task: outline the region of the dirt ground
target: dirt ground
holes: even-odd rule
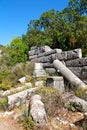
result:
[[[21,124],[19,124],[18,120],[13,117],[17,117],[15,116],[20,113],[21,110],[20,109],[16,109],[11,112],[6,112],[8,113],[4,112],[0,112],[0,130],[25,130]]]

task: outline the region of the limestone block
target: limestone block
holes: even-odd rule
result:
[[[29,49],[31,50],[35,50],[38,46],[33,46]]]
[[[55,48],[57,49],[53,49],[56,50],[56,53],[61,53],[62,51],[62,49],[61,49]]]
[[[33,95],[30,100],[29,107],[29,111],[28,109],[29,113],[29,114],[32,118],[36,125],[43,126],[45,126],[47,123],[47,119],[45,110],[43,102],[41,100],[41,96],[39,95]]]
[[[83,66],[85,67],[82,67],[81,72],[81,77],[82,79],[87,80],[87,66]]]
[[[66,61],[66,66],[69,67],[80,67],[87,66],[87,57],[85,58],[80,58],[72,60],[70,60]]]
[[[26,77],[23,77],[17,80],[21,83],[25,83],[26,81]]]
[[[82,50],[80,49],[73,49],[75,50],[67,51],[67,59],[70,60],[71,59],[82,58]]]
[[[56,49],[46,52],[38,54],[37,58],[41,57],[48,56],[52,54],[59,53],[63,52],[62,51],[61,49]]]
[[[31,60],[37,58],[37,55],[32,55],[34,56],[29,56],[29,60]]]
[[[43,46],[44,53],[45,52],[47,52],[52,50],[49,46],[45,45],[47,46]]]
[[[25,103],[28,96],[31,95],[32,92],[36,92],[34,91],[38,88],[32,88],[25,90],[17,93],[9,96],[7,97],[8,101],[8,109],[11,110],[16,106],[18,106],[22,103]]]
[[[44,77],[46,74],[45,70],[44,70],[42,65],[44,64],[41,63],[35,63],[35,67],[33,72],[33,76],[37,78],[40,77]]]
[[[43,63],[43,68],[53,68],[53,64],[48,62],[47,63]]]
[[[54,53],[56,54],[52,54],[52,61],[57,60],[55,59],[63,60],[63,55],[62,57],[61,53]]]
[[[29,56],[37,55],[37,52],[34,50],[28,52]]]
[[[48,87],[53,87],[57,89],[58,91],[58,92],[62,93],[60,92],[64,92],[65,88],[64,87],[64,81],[62,76],[51,76],[47,78],[46,85]]]
[[[56,69],[54,68],[45,68],[46,72],[50,74],[55,74],[56,73]]]
[[[42,63],[50,62],[50,63],[54,62],[52,60],[52,56],[50,55],[48,56],[46,56],[38,58],[38,61]]]
[[[82,77],[81,73],[82,67],[68,67],[77,77],[81,78]]]

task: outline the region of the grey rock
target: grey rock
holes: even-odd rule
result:
[[[25,103],[28,96],[31,95],[32,92],[35,92],[36,88],[31,88],[26,90],[25,90],[17,93],[9,96],[7,97],[8,101],[8,109],[11,110],[16,106],[20,105],[21,103]]]
[[[43,68],[53,68],[53,64],[48,62],[47,63],[43,63]]]
[[[80,49],[73,49],[75,50],[67,51],[67,60],[79,58],[82,58],[82,50]]]
[[[46,62],[52,63],[53,61],[52,60],[52,56],[50,55],[48,56],[46,56],[38,58],[38,61],[42,63],[48,63]]]
[[[44,64],[41,63],[35,63],[35,67],[33,72],[33,76],[37,78],[42,77],[44,77],[46,74],[45,70],[44,70],[42,65]]]
[[[79,59],[70,60],[66,61],[66,66],[71,67],[80,67],[87,66],[87,58],[77,58]]]
[[[50,74],[55,74],[56,73],[56,69],[54,68],[45,68],[46,72]]]
[[[29,60],[36,59],[37,57],[37,55],[32,55],[34,56],[29,56]]]
[[[81,73],[82,67],[68,67],[77,77],[82,78],[82,77]]]
[[[38,46],[33,46],[29,49],[31,50],[35,50]]]

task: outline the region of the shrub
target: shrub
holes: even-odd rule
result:
[[[42,101],[45,105],[46,112],[48,116],[55,116],[56,110],[59,108],[63,107],[64,104],[62,100],[60,95],[56,89],[52,87],[45,87],[43,88],[42,88],[36,91],[35,93],[40,94],[42,98]]]
[[[0,109],[6,111],[7,107],[7,99],[5,98],[0,98]]]
[[[75,91],[75,95],[81,98],[84,98],[84,95],[87,90],[87,89],[83,90],[84,89],[78,89]]]
[[[24,113],[25,115],[20,116],[19,118],[19,122],[23,124],[23,126],[27,129],[25,130],[30,130],[34,127],[35,123],[34,122],[30,116],[28,117],[26,114],[27,113]]]

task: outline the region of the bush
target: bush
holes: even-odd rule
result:
[[[64,104],[61,98],[61,97],[56,89],[51,87],[45,87],[43,88],[42,88],[36,91],[35,93],[40,94],[42,98],[42,101],[45,105],[46,112],[48,116],[55,116],[56,110],[59,108],[63,107]]]
[[[23,126],[27,129],[25,130],[30,130],[34,127],[35,123],[34,122],[30,116],[28,117],[27,115],[23,115],[19,117],[19,122],[23,124]]]
[[[6,111],[7,107],[7,99],[5,98],[0,98],[0,109]]]

